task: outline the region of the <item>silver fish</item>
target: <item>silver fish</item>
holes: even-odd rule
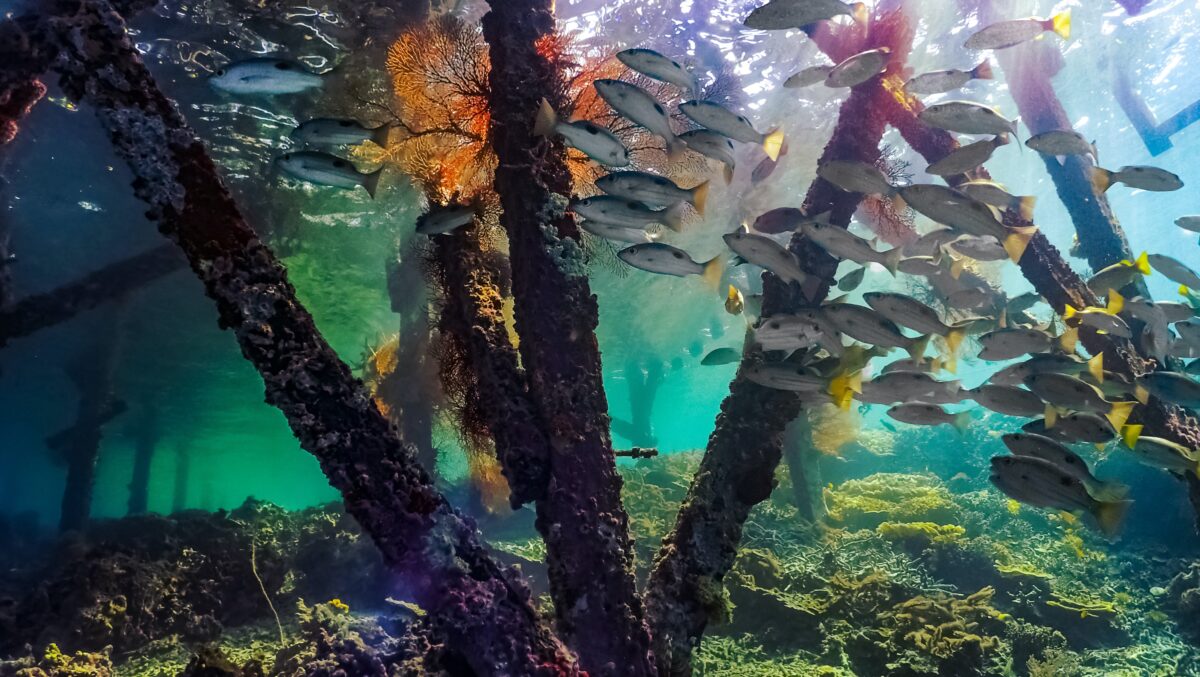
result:
[[[687,148],[707,157],[718,161],[725,165],[724,177],[727,184],[731,182],[736,168],[735,149],[731,140],[724,136],[708,130],[692,130],[679,135],[679,139],[684,142]]]
[[[825,81],[829,73],[834,67],[833,65],[820,65],[806,68],[792,75],[784,82],[783,87],[791,89],[808,87]]]
[[[847,229],[819,221],[808,221],[800,225],[801,232],[810,240],[834,257],[859,263],[876,263],[882,265],[894,275],[897,274],[898,265],[903,255],[902,248],[896,247],[886,252],[880,252],[874,249],[871,243],[851,233]]]
[[[1159,272],[1172,281],[1192,289],[1200,288],[1200,275],[1176,259],[1162,254],[1148,254],[1148,260],[1153,269]]]
[[[740,142],[760,144],[769,158],[773,160],[777,159],[784,141],[784,134],[781,128],[767,133],[759,133],[747,118],[731,111],[719,104],[711,101],[691,100],[680,104],[679,109],[685,116],[709,130]]]
[[[382,173],[382,168],[370,173],[359,172],[351,162],[330,154],[312,151],[299,151],[282,155],[275,160],[277,166],[289,174],[310,183],[349,189],[362,185],[371,197],[375,196]]]
[[[834,327],[843,333],[865,344],[887,348],[901,348],[907,351],[913,359],[921,359],[924,355],[929,339],[928,335],[915,338],[910,338],[903,335],[895,324],[872,309],[851,304],[840,303],[823,307],[824,315]]]
[[[568,121],[561,119],[548,101],[543,98],[533,129],[533,135],[538,136],[560,135],[568,145],[582,152],[590,158],[602,164],[612,167],[622,167],[630,165],[630,153],[623,143],[608,129],[586,120]]]
[[[1138,461],[1145,465],[1182,474],[1191,473],[1199,475],[1200,453],[1183,445],[1166,439],[1155,437],[1143,437],[1139,436],[1130,450]]]
[[[933,404],[948,404],[960,402],[964,399],[964,393],[958,380],[940,381],[926,371],[905,371],[896,369],[883,373],[871,380],[862,382],[864,401],[872,403],[886,404],[894,402],[915,401]]]
[[[790,351],[806,349],[816,345],[823,347],[831,354],[836,356],[842,353],[841,335],[823,316],[819,310],[807,310],[799,313],[786,315],[774,315],[763,319],[754,330],[754,341],[764,350],[779,350]]]
[[[600,195],[571,201],[571,209],[578,215],[589,220],[598,221],[618,226],[646,228],[654,224],[662,224],[678,232],[682,230],[683,212],[683,203],[678,203],[661,210],[653,210],[642,203],[610,195]]]
[[[1136,403],[1132,402],[1114,402],[1107,400],[1098,388],[1075,377],[1063,374],[1044,373],[1031,375],[1025,379],[1025,385],[1040,398],[1052,405],[1078,412],[1091,412],[1105,415],[1115,430],[1120,430]]]
[[[626,66],[646,76],[656,80],[674,85],[685,91],[698,95],[700,90],[700,86],[695,77],[680,63],[653,50],[636,48],[621,51],[616,54],[616,58]]]
[[[1091,182],[1096,191],[1101,193],[1106,192],[1113,183],[1122,183],[1130,187],[1147,191],[1164,192],[1179,190],[1184,185],[1181,179],[1175,174],[1161,168],[1146,166],[1123,166],[1117,172],[1098,167],[1091,167]]]
[[[1047,427],[1045,419],[1037,419],[1022,426],[1023,431],[1042,435],[1068,443],[1082,443],[1103,444],[1115,438],[1118,434],[1106,417],[1092,412],[1075,412],[1060,417],[1052,427]]]
[[[949,247],[959,254],[978,261],[997,261],[1006,260],[1010,257],[1001,243],[995,237],[989,236],[963,235],[948,244]]]
[[[1067,11],[1048,18],[1030,18],[997,22],[986,27],[971,35],[964,43],[965,48],[975,50],[1000,49],[1011,47],[1036,38],[1046,32],[1054,32],[1065,40],[1070,36],[1070,13]]]
[[[677,158],[682,154],[684,145],[672,130],[669,113],[650,93],[640,87],[627,82],[611,79],[595,80],[594,85],[598,93],[617,113],[665,140],[668,157]]]
[[[1053,464],[1066,473],[1080,480],[1092,496],[1101,500],[1120,500],[1127,496],[1130,487],[1119,483],[1102,481],[1095,477],[1082,458],[1060,442],[1042,435],[1021,432],[1002,435],[1002,440],[1013,455],[1039,458]]]
[[[1008,496],[1020,502],[1037,507],[1071,511],[1082,511],[1090,514],[1101,531],[1110,538],[1118,535],[1131,502],[1127,500],[1098,500],[1091,495],[1082,480],[1044,459],[1026,456],[999,456],[991,459],[991,480],[995,486]]]
[[[985,59],[974,68],[968,71],[957,69],[951,69],[935,71],[922,74],[909,79],[905,84],[905,88],[908,93],[919,96],[929,95],[947,92],[963,87],[970,81],[974,79],[991,80],[994,76],[990,62]]]
[[[1011,386],[984,384],[974,389],[967,391],[968,396],[982,406],[992,411],[1009,416],[1020,417],[1035,417],[1044,414],[1045,406],[1041,399],[1028,390]]]
[[[862,193],[868,195],[881,195],[888,196],[894,193],[896,189],[889,183],[888,179],[877,166],[859,162],[832,160],[819,165],[817,171],[817,175],[844,191]]]
[[[892,50],[886,46],[880,48],[864,51],[848,57],[834,67],[826,77],[825,85],[832,88],[847,88],[856,86],[873,78],[885,70]]]
[[[937,228],[921,236],[904,248],[905,255],[909,257],[933,257],[941,254],[945,245],[958,238],[960,234],[950,228]]]
[[[686,189],[679,186],[669,178],[659,175],[635,171],[624,171],[609,174],[596,180],[596,187],[611,195],[660,207],[665,207],[680,202],[691,204],[701,216],[704,214],[709,190],[709,182],[706,181],[692,188]]]
[[[1054,342],[1054,337],[1043,331],[1034,329],[1012,328],[1006,328],[987,333],[979,337],[979,341],[983,348],[979,355],[981,359],[992,361],[999,361],[1017,358],[1026,354],[1043,353],[1049,350]]]
[[[941,336],[947,336],[951,351],[955,350],[965,334],[963,327],[957,325],[953,326],[943,323],[935,310],[918,300],[902,294],[887,292],[869,292],[863,295],[864,301],[882,316],[899,325],[923,334],[935,334]]]
[[[820,21],[827,20],[843,15],[850,16],[859,23],[865,23],[867,16],[867,6],[862,2],[846,3],[839,0],[771,0],[767,3],[753,10],[743,23],[747,28],[762,30],[779,30],[803,27]]]
[[[720,255],[706,262],[696,262],[686,252],[666,244],[656,242],[634,245],[618,252],[618,258],[632,266],[648,272],[683,277],[694,275],[701,276],[715,288],[717,282],[720,278],[723,268]]]
[[[829,380],[822,377],[811,375],[805,367],[789,364],[757,364],[746,368],[743,373],[749,380],[769,388],[798,392],[818,392],[827,389],[829,385]]]
[[[216,89],[232,94],[257,94],[272,95],[297,93],[323,86],[325,80],[322,76],[310,72],[302,65],[296,62],[277,58],[255,58],[229,64],[218,70],[209,80],[210,85]]]
[[[907,403],[891,407],[887,412],[890,417],[896,420],[916,425],[938,425],[943,424],[950,425],[962,434],[970,424],[970,412],[962,412],[955,414],[948,413],[942,407],[935,404],[923,403]]]
[[[907,204],[920,213],[933,220],[969,234],[978,235],[989,235],[1003,241],[1012,234],[995,216],[991,209],[985,204],[949,187],[932,184],[915,184],[898,188],[899,195]]]
[[[1081,134],[1073,130],[1053,130],[1032,136],[1025,142],[1026,146],[1041,154],[1056,157],[1060,156],[1091,155],[1094,160],[1098,160],[1098,152],[1094,144],[1090,142]]]
[[[1009,136],[1006,132],[992,138],[971,143],[956,149],[941,159],[931,164],[926,168],[926,172],[932,175],[945,177],[963,174],[980,166],[989,160],[997,148],[1009,144]]]
[[[1089,368],[1089,362],[1075,356],[1052,353],[1034,354],[1028,359],[1020,363],[1008,366],[994,373],[989,380],[990,383],[1001,385],[1016,386],[1022,385],[1026,377],[1036,373],[1062,373],[1077,375],[1087,372]]]
[[[584,219],[578,224],[582,230],[596,236],[610,241],[634,244],[650,243],[655,241],[656,236],[642,228],[616,225],[599,221]]]
[[[1033,211],[1036,204],[1036,196],[1016,196],[1009,193],[999,184],[990,181],[980,180],[967,182],[959,185],[958,189],[968,195],[989,205],[1006,209],[1016,211],[1024,221],[1031,221],[1033,217]]]
[[[370,141],[381,147],[387,148],[389,134],[395,125],[385,124],[369,128],[356,120],[329,118],[319,118],[306,121],[294,129],[289,136],[295,143],[332,146],[355,145]]]
[[[803,210],[789,207],[784,207],[771,210],[757,217],[753,223],[752,228],[756,232],[768,234],[777,234],[795,231],[801,224],[811,221],[815,217],[809,217]]]
[[[1191,216],[1183,216],[1176,219],[1175,224],[1179,227],[1192,232],[1196,232],[1200,233],[1200,215],[1193,215]]]
[[[1138,384],[1151,394],[1161,399],[1186,408],[1195,409],[1200,408],[1200,383],[1186,375],[1176,372],[1157,371],[1148,373],[1138,379]]]
[[[921,120],[934,127],[963,134],[982,135],[999,135],[1005,133],[1018,134],[1018,120],[1007,121],[996,109],[976,103],[965,101],[950,101],[929,106],[918,115]]]
[[[724,235],[723,239],[729,248],[748,262],[766,269],[786,282],[794,282],[806,287],[811,286],[810,280],[816,280],[803,270],[795,256],[781,244],[765,236],[752,234],[742,230]]]
[[[476,216],[476,210],[474,206],[468,205],[454,205],[446,207],[434,208],[419,217],[416,224],[416,232],[428,236],[450,232],[473,222]]]
[[[741,361],[741,353],[731,348],[723,347],[714,349],[708,353],[702,358],[700,363],[705,366],[710,366],[725,365],[735,363]]]
[[[1151,273],[1148,254],[1144,252],[1135,261],[1123,260],[1106,267],[1087,280],[1087,285],[1096,295],[1104,296],[1108,294],[1110,290],[1120,290],[1133,282],[1140,275],[1145,276]]]

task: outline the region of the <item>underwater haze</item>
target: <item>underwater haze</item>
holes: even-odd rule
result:
[[[237,0],[0,0],[0,675],[407,675],[1200,675],[1200,78],[1200,6],[1190,0],[609,0],[322,0],[308,3]]]

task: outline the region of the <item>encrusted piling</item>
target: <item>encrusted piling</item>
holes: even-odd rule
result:
[[[490,55],[489,96],[492,142],[498,161],[494,184],[503,209],[501,224],[508,233],[520,352],[534,402],[551,435],[550,478],[546,499],[537,504],[537,524],[546,541],[550,585],[559,629],[589,674],[635,676],[650,674],[649,638],[633,576],[633,551],[627,517],[620,503],[621,480],[615,468],[596,332],[598,308],[587,281],[578,227],[566,208],[572,189],[562,144],[532,136],[533,119],[543,97],[563,110],[565,83],[560,64],[551,61],[555,23],[552,0],[489,0],[490,11],[481,20]]]
[[[131,42],[122,20],[106,0],[60,0],[31,38],[44,41],[58,52],[55,65],[67,96],[87,102],[135,177],[134,192],[150,206],[147,214],[182,251],[218,308],[221,325],[233,331],[245,357],[260,371],[268,402],[282,410],[301,446],[313,454],[351,513],[375,541],[388,565],[397,573],[398,593],[427,610],[432,630],[461,669],[482,675],[573,675],[579,672],[572,656],[539,621],[526,586],[489,556],[472,523],[458,514],[435,489],[429,477],[372,402],[364,388],[328,345],[297,298],[281,264],[244,220],[203,147],[172,102],[158,88]],[[69,3],[76,13],[61,11]]]
[[[143,416],[136,427],[134,434],[134,461],[130,483],[127,509],[128,515],[137,515],[147,512],[149,499],[149,484],[154,456],[159,442],[159,428],[156,408],[150,404],[145,404]]]
[[[496,259],[499,254],[486,252],[480,247],[478,225],[433,237],[433,257],[444,297],[439,329],[460,345],[468,364],[464,365],[474,377],[477,401],[472,407],[483,420],[472,422],[485,425],[493,440],[502,471],[510,487],[510,504],[515,509],[527,503],[545,498],[550,470],[550,443],[529,393],[517,350],[510,339],[503,315],[503,274]]]
[[[691,656],[721,601],[723,580],[734,562],[745,521],[753,507],[768,498],[775,485],[774,474],[780,462],[784,429],[802,410],[794,394],[757,385],[743,376],[744,367],[761,359],[761,353],[748,352],[723,404],[704,456],[672,530],[658,553],[647,589],[646,603],[660,675],[677,675],[691,670]],[[895,2],[885,2],[865,35],[856,27],[842,33],[839,53],[844,57],[865,49],[888,46],[893,57],[883,75],[853,88],[839,111],[838,123],[819,161],[841,160],[876,163],[885,121],[877,112],[901,78],[900,73],[913,36],[906,18]],[[764,276],[763,315],[789,312],[820,304],[827,296],[838,261],[797,234],[789,245],[806,271],[824,280],[812,298],[805,298],[797,285],[786,285],[770,273]],[[829,212],[831,222],[846,228],[863,195],[841,192],[820,177],[810,187],[803,206],[809,214]]]
[[[63,322],[106,303],[123,298],[157,280],[186,267],[186,261],[174,245],[168,243],[116,262],[51,291],[27,297],[5,307],[0,304],[0,348],[6,345],[13,339],[30,335],[40,330]],[[0,271],[5,267],[0,262]]]

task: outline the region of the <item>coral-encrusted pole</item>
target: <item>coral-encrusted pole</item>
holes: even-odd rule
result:
[[[493,258],[481,249],[476,225],[433,238],[433,254],[440,276],[439,284],[445,295],[439,328],[452,336],[464,349],[480,400],[477,407],[492,435],[501,467],[510,487],[510,502],[514,509],[529,502],[545,498],[550,468],[550,445],[529,394],[524,373],[520,369],[517,349],[512,345],[503,316],[502,274]]]
[[[558,65],[550,61],[555,24],[551,0],[489,0],[490,10],[482,20],[484,36],[490,48],[489,101],[493,147],[499,160],[494,183],[503,208],[501,222],[509,237],[520,351],[534,402],[551,438],[550,479],[547,495],[537,506],[539,529],[546,539],[551,591],[561,632],[590,674],[636,676],[650,673],[649,640],[632,571],[633,550],[628,531],[628,520],[620,502],[621,480],[615,468],[596,332],[598,308],[587,281],[577,225],[565,209],[572,189],[563,146],[532,136],[534,116],[543,97],[563,108],[565,83]]]
[[[676,675],[691,669],[691,655],[722,598],[721,585],[735,558],[745,522],[752,508],[769,496],[775,485],[774,474],[780,462],[784,429],[802,410],[793,394],[757,385],[738,373],[721,408],[705,454],[671,533],[666,537],[655,562],[645,597],[660,675]],[[843,58],[862,49],[888,46],[893,56],[884,75],[854,88],[839,110],[838,124],[819,161],[844,160],[875,164],[886,121],[876,112],[892,95],[913,37],[905,15],[891,3],[885,3],[864,39],[856,29],[840,45]],[[810,213],[831,212],[831,221],[845,228],[863,196],[840,191],[819,177],[810,187],[803,207]],[[805,300],[800,292],[767,273],[764,278],[764,315],[789,312],[809,304],[819,304],[829,292],[827,281],[812,300]],[[798,235],[790,245],[808,272],[831,280],[838,262]],[[742,367],[761,359],[761,354],[748,353]]]
[[[55,64],[67,95],[87,102],[133,173],[135,193],[149,204],[148,215],[166,236],[180,246],[218,308],[221,325],[233,331],[245,357],[259,370],[265,384],[267,401],[283,411],[302,447],[312,453],[352,514],[371,537],[398,578],[404,594],[429,612],[432,628],[463,667],[481,675],[578,675],[571,654],[540,623],[525,586],[489,556],[472,523],[460,516],[435,489],[410,448],[403,446],[363,388],[318,332],[309,313],[300,304],[282,266],[243,219],[203,147],[172,102],[158,88],[132,44],[122,20],[106,0],[74,0],[75,15],[61,11],[67,0],[60,0],[48,14],[40,37],[59,51]]]
[[[25,298],[7,307],[0,306],[0,348],[12,340],[65,321],[107,302],[120,299],[156,280],[185,267],[187,262],[174,245],[167,243],[107,266],[52,291]]]

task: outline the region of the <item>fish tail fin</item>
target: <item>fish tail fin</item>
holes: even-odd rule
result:
[[[687,150],[687,146],[685,142],[677,137],[673,137],[667,140],[665,148],[668,160],[671,162],[678,162],[684,159]]]
[[[783,130],[780,127],[765,135],[762,146],[769,159],[773,161],[777,161],[785,139]]]
[[[1146,276],[1150,275],[1152,271],[1148,259],[1148,252],[1144,251],[1138,256],[1134,264],[1140,274]]]
[[[1070,304],[1066,304],[1062,317],[1063,317],[1064,321],[1069,320],[1075,317],[1078,311],[1074,306]]]
[[[1108,295],[1106,310],[1106,313],[1110,315],[1117,315],[1123,310],[1125,303],[1125,298],[1114,289],[1110,289]]]
[[[1113,172],[1097,166],[1090,168],[1090,179],[1092,186],[1097,193],[1105,193],[1113,183]]]
[[[966,335],[966,327],[956,327],[948,331],[945,337],[948,352],[952,355],[957,354],[960,346]]]
[[[952,261],[949,270],[952,279],[958,280],[966,265],[966,260],[964,257],[954,258],[952,256]]]
[[[852,11],[851,15],[855,21],[860,24],[865,24],[869,17],[869,12],[866,4],[862,2],[857,2],[850,5]]]
[[[383,173],[383,167],[371,173],[364,176],[362,184],[372,199],[375,198],[378,188],[379,183]]]
[[[1032,221],[1034,209],[1038,198],[1031,196],[1020,196],[1015,202],[1016,209],[1021,219],[1028,222]]]
[[[1127,420],[1137,402],[1115,402],[1106,416],[1115,430],[1120,430],[1124,427]]]
[[[675,232],[682,232],[683,228],[684,210],[684,203],[678,202],[666,208],[660,213],[659,218],[662,223]]]
[[[1131,449],[1135,447],[1138,440],[1143,430],[1144,426],[1140,424],[1124,425],[1120,430],[1120,435],[1122,443],[1127,447]]]
[[[724,273],[724,259],[719,255],[703,264],[703,269],[701,276],[707,286],[711,288],[718,291],[721,279]]]
[[[906,350],[914,362],[920,363],[924,360],[924,356],[929,344],[932,335],[927,334],[913,340]]]
[[[994,78],[993,70],[990,61],[985,59],[971,70],[970,74],[975,79],[989,80]]]
[[[971,411],[967,410],[954,415],[951,424],[957,431],[961,435],[965,435],[971,423]]]
[[[1087,361],[1087,369],[1088,371],[1098,383],[1102,384],[1104,379],[1103,354],[1101,351]]]
[[[390,133],[397,125],[389,123],[385,123],[371,130],[371,141],[378,146],[387,150]]]
[[[1114,501],[1098,501],[1092,512],[1101,530],[1107,537],[1112,538],[1119,534],[1129,508],[1133,502],[1129,500],[1118,500]]]
[[[884,266],[891,274],[894,278],[898,273],[898,267],[903,257],[903,247],[895,247],[884,254]]]
[[[1136,400],[1144,405],[1148,403],[1150,395],[1150,391],[1143,386],[1137,385],[1135,387],[1134,396]]]
[[[1032,238],[1037,233],[1037,228],[1033,228],[1023,231],[1015,232],[1007,236],[1003,243],[1003,247],[1008,254],[1010,259],[1015,263],[1019,262]]]
[[[1007,145],[1013,140],[1010,137],[1009,133],[1005,132],[1000,134],[995,137],[993,142],[996,147]]]
[[[840,375],[831,379],[829,386],[829,393],[840,410],[849,410],[855,392],[862,392],[861,370],[853,373]]]
[[[1067,328],[1059,337],[1059,344],[1063,351],[1068,354],[1075,354],[1079,337],[1079,331],[1076,326],[1075,328]]]
[[[1057,424],[1058,418],[1058,411],[1053,405],[1047,404],[1044,410],[1044,420],[1046,429],[1052,429]]]
[[[535,120],[532,132],[534,136],[546,137],[552,135],[554,129],[558,121],[558,115],[547,99],[543,98],[540,104]]]
[[[690,201],[700,216],[704,215],[707,201],[710,189],[710,181],[705,181],[691,190],[691,197]]]
[[[1066,40],[1070,38],[1071,20],[1070,11],[1068,10],[1056,15],[1051,18],[1051,29],[1063,39]]]
[[[1128,495],[1130,487],[1124,484],[1117,482],[1096,481],[1096,482],[1088,482],[1086,487],[1091,495],[1096,499],[1102,501],[1119,501],[1125,499]]]
[[[726,164],[725,163],[723,171],[723,175],[726,185],[731,184],[734,178],[735,166]]]

